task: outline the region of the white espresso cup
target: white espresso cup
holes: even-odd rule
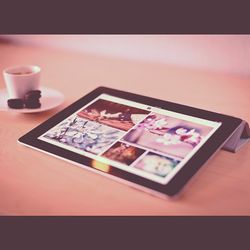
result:
[[[3,70],[3,75],[7,89],[8,94],[10,99],[14,99],[19,98],[23,99],[25,95],[28,91],[34,90],[38,90],[40,87],[40,75],[41,69],[39,66],[25,65],[23,66],[16,66],[8,68]]]

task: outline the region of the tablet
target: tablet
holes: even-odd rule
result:
[[[17,140],[25,145],[64,159],[84,168],[94,171],[157,195],[170,196],[177,194],[188,181],[199,169],[225,142],[236,130],[241,123],[241,119],[162,100],[104,87],[99,87],[75,102]]]

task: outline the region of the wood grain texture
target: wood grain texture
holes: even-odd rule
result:
[[[57,89],[65,94],[66,100],[64,104],[56,109],[39,114],[19,114],[0,112],[0,214],[19,215],[250,215],[250,143],[236,154],[221,151],[203,167],[185,188],[178,199],[172,200],[164,200],[134,189],[99,175],[77,167],[71,164],[17,144],[17,139],[25,133],[61,109],[100,85],[111,87],[210,110],[239,117],[250,121],[250,79],[231,75],[225,75],[208,72],[176,67],[164,64],[124,60],[96,56],[88,54],[81,54],[60,50],[55,50],[44,48],[19,46],[11,44],[0,44],[0,70],[12,65],[25,64],[36,64],[42,66],[42,84]],[[4,88],[3,78],[1,77],[0,88]]]

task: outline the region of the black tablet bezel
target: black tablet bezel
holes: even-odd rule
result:
[[[213,154],[217,151],[239,126],[242,121],[241,119],[226,115],[199,109],[192,107],[174,103],[157,99],[136,94],[118,90],[105,87],[99,87],[78,100],[50,118],[17,140],[21,143],[41,150],[90,168],[93,168],[92,163],[93,159],[76,153],[38,139],[39,135],[40,136],[53,127],[90,102],[101,94],[107,94],[147,105],[160,108],[171,111],[212,121],[221,122],[222,124],[208,140],[204,144],[190,159],[176,174],[167,184],[161,184],[142,177],[117,168],[110,165],[110,170],[108,174],[124,179],[127,181],[134,183],[170,196],[177,194],[188,181]],[[102,170],[94,169],[98,171]]]

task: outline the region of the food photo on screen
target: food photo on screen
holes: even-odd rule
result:
[[[136,124],[145,118],[150,111],[143,110],[138,108],[132,107],[122,104],[113,102],[106,100],[99,99],[82,110],[77,114],[80,117],[85,118],[115,128],[125,131],[127,131],[133,127]]]
[[[142,149],[137,147],[132,146],[126,143],[120,142],[116,142],[112,147],[105,152],[102,156],[111,160],[116,161],[122,163],[126,165],[130,165],[132,163],[146,151]]]

